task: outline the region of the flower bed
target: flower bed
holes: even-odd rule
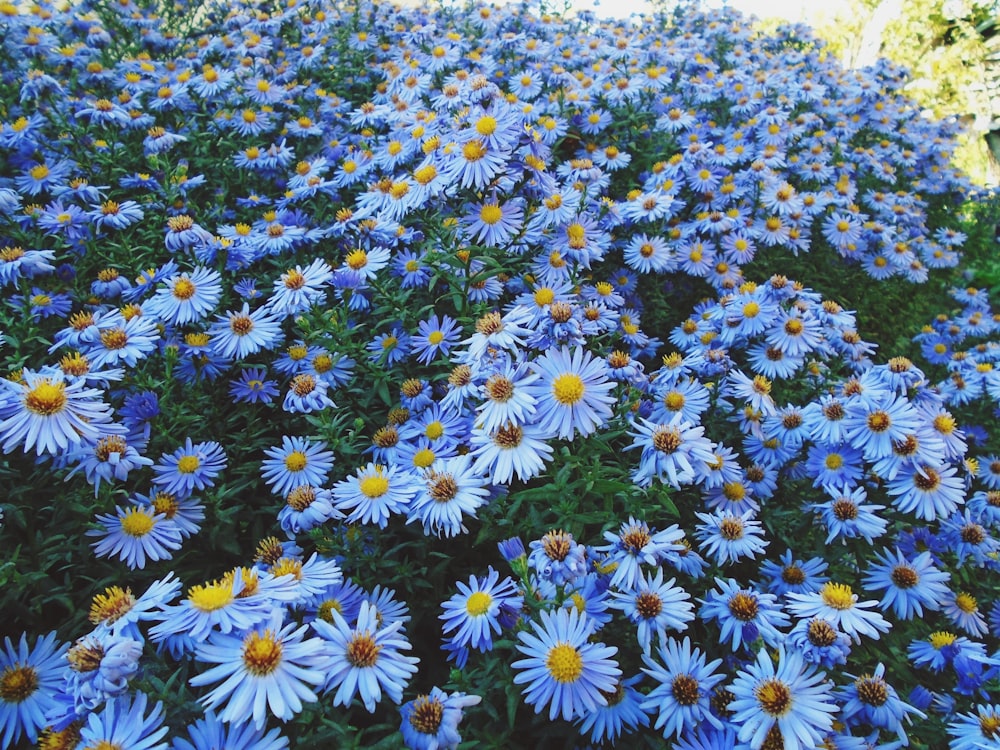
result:
[[[544,15],[526,7],[400,10],[385,3],[176,6],[162,12],[125,0],[108,4],[0,6],[0,258],[2,559],[5,647],[0,653],[0,747],[97,748],[568,747],[632,742],[681,748],[988,747],[1000,738],[997,675],[1000,452],[988,430],[1000,392],[995,316],[985,291],[959,288],[969,183],[948,164],[956,126],[924,119],[899,91],[906,77],[887,63],[858,73],[841,71],[803,27],[759,35],[743,17],[684,8],[639,26]]]

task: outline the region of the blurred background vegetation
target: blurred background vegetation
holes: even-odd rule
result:
[[[817,35],[826,41],[845,67],[855,69],[872,64],[881,56],[908,69],[911,78],[903,90],[915,99],[929,116],[960,119],[966,129],[955,155],[955,162],[976,184],[994,186],[1000,185],[1000,0],[843,0],[833,15],[815,16],[807,9],[802,19],[813,23]]]

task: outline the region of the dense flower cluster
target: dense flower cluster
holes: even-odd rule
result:
[[[863,316],[788,275],[786,265],[916,284],[958,265],[965,235],[946,224],[968,185],[949,165],[954,125],[926,120],[900,92],[904,74],[887,64],[845,73],[801,27],[761,36],[739,16],[687,9],[642,25],[549,17],[530,7],[401,10],[385,3],[223,3],[160,18],[133,1],[0,7],[0,345],[0,444],[16,475],[60,479],[87,521],[86,562],[142,582],[91,591],[89,630],[7,640],[0,656],[0,746],[280,750],[301,736],[337,747],[331,726],[399,725],[407,748],[456,748],[464,710],[479,711],[485,738],[499,701],[542,736],[610,744],[637,731],[684,748],[867,747],[929,730],[958,750],[997,740],[1000,723],[989,696],[999,677],[1000,462],[982,425],[1000,396],[998,325],[984,291],[955,291],[963,312],[938,319],[916,338],[927,368],[864,339]],[[2,535],[33,509],[11,503]],[[177,29],[185,17],[203,20],[207,30]]]

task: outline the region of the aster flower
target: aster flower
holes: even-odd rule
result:
[[[824,574],[828,566],[826,561],[818,557],[805,561],[795,559],[792,550],[788,549],[776,560],[764,560],[761,565],[760,572],[767,585],[768,592],[781,596],[789,592],[806,593],[818,590],[829,578]]]
[[[247,368],[241,371],[239,379],[230,380],[229,392],[234,402],[240,402],[270,404],[279,393],[276,382],[267,378],[267,370],[263,368]]]
[[[979,610],[977,598],[965,591],[961,591],[956,594],[951,594],[942,602],[942,611],[953,623],[970,635],[980,637],[986,635],[989,630],[985,619]]]
[[[66,672],[65,695],[73,701],[73,716],[82,718],[108,701],[120,696],[127,690],[129,681],[138,673],[143,646],[141,641],[104,630],[99,630],[78,640],[67,652],[69,668]],[[57,722],[61,727],[65,719]]]
[[[545,441],[546,435],[537,424],[531,423],[516,425],[509,423],[490,432],[478,427],[473,428],[469,443],[473,448],[472,455],[475,461],[473,468],[475,472],[489,477],[491,483],[501,485],[510,483],[516,473],[519,480],[525,481],[540,474],[553,453],[552,447]]]
[[[270,315],[267,308],[261,307],[251,313],[248,305],[245,301],[240,311],[230,311],[225,315],[217,316],[215,321],[209,328],[211,346],[219,356],[229,359],[243,359],[264,349],[274,349],[281,343],[283,336],[278,320]]]
[[[678,552],[684,549],[681,543],[685,534],[676,524],[657,532],[646,523],[630,516],[627,522],[622,523],[618,533],[609,531],[604,533],[604,537],[611,543],[605,546],[595,547],[594,551],[606,553],[606,558],[601,564],[608,567],[613,565],[614,569],[609,582],[609,587],[627,591],[634,590],[643,579],[642,564],[657,568],[671,552]]]
[[[896,691],[884,678],[885,666],[880,662],[872,673],[859,676],[846,675],[854,680],[851,684],[838,690],[836,695],[840,700],[841,712],[838,718],[848,726],[866,725],[895,733],[902,744],[907,745],[908,741],[903,724],[911,722],[911,715],[927,718],[923,712],[901,700]]]
[[[288,750],[289,744],[288,739],[280,735],[278,729],[273,729],[267,732],[249,723],[227,725],[212,711],[207,711],[205,716],[187,727],[189,739],[175,738],[171,745],[171,750],[212,750],[230,747],[242,750]]]
[[[517,671],[513,683],[526,686],[523,690],[526,703],[533,705],[538,714],[548,705],[550,721],[560,716],[566,721],[585,716],[599,706],[608,705],[608,694],[613,694],[622,671],[612,658],[619,649],[590,641],[591,628],[585,615],[581,615],[574,609],[559,609],[554,613],[540,612],[540,621],[531,621],[533,633],[525,631],[519,632],[517,648],[527,657],[511,663],[511,667]]]
[[[880,603],[873,600],[861,602],[848,585],[828,581],[819,592],[804,594],[789,593],[787,597],[789,601],[788,610],[799,617],[820,617],[827,620],[835,627],[850,635],[855,643],[860,644],[862,635],[878,640],[880,633],[888,632],[892,626],[878,611],[871,611]]]
[[[117,557],[131,569],[144,569],[147,559],[157,561],[172,558],[172,552],[182,547],[182,535],[177,525],[162,514],[157,514],[154,508],[133,506],[128,509],[118,506],[116,515],[98,515],[97,520],[104,528],[87,531],[86,536],[101,537],[98,541],[92,544],[95,554],[100,557]]]
[[[721,643],[730,642],[731,649],[735,652],[743,645],[749,646],[760,637],[769,645],[775,645],[781,636],[777,628],[788,626],[789,618],[778,605],[775,595],[740,587],[736,580],[715,578],[718,589],[709,591],[699,611],[701,618],[707,621],[715,621],[719,624]]]
[[[114,586],[108,587],[103,592],[94,595],[89,611],[88,621],[95,626],[95,633],[106,631],[116,635],[124,635],[138,641],[143,639],[137,623],[158,619],[160,609],[175,598],[182,584],[169,572],[165,577],[152,583],[138,598],[134,596],[131,589]]]
[[[180,637],[188,645],[206,640],[213,631],[226,634],[246,631],[270,617],[275,603],[254,594],[257,583],[257,573],[252,574],[243,569],[237,569],[219,579],[192,586],[188,589],[187,596],[177,604],[164,606],[156,619],[160,621],[150,631],[151,639],[157,643]]]
[[[776,666],[766,648],[759,650],[755,663],[740,671],[730,689],[734,696],[728,707],[733,713],[730,721],[738,728],[739,739],[755,748],[763,747],[766,742],[774,742],[780,739],[787,750],[808,750],[820,744],[825,734],[833,727],[833,716],[838,710],[837,705],[829,701],[830,687],[825,675],[813,665],[804,664],[801,656],[794,652],[788,652],[779,644]]]
[[[289,383],[289,388],[282,403],[282,410],[292,413],[308,413],[336,407],[335,402],[328,396],[329,383],[307,372],[303,372],[292,377]]]
[[[923,616],[924,607],[932,611],[939,610],[950,591],[946,584],[950,579],[950,574],[935,567],[931,553],[927,550],[909,561],[898,548],[893,553],[888,550],[876,554],[878,563],[870,566],[862,583],[867,590],[886,591],[880,603],[885,608],[891,607],[897,617],[904,620]]]
[[[311,624],[320,637],[326,641],[324,652],[329,658],[324,686],[325,691],[336,689],[333,705],[349,706],[355,696],[359,695],[367,711],[373,712],[384,694],[397,704],[401,702],[403,690],[410,678],[417,670],[418,659],[400,653],[411,649],[411,645],[399,632],[404,623],[398,620],[380,626],[376,607],[368,602],[361,604],[356,625],[352,628],[336,609],[331,611],[332,622],[317,619]]]
[[[224,722],[239,724],[251,717],[258,731],[266,726],[269,714],[285,721],[302,711],[304,703],[316,702],[318,698],[313,689],[324,683],[330,659],[320,638],[305,637],[311,626],[305,625],[296,627],[295,623],[282,624],[277,617],[238,634],[215,634],[209,642],[197,645],[196,660],[216,665],[190,679],[190,684],[195,687],[219,684],[201,698],[201,703],[209,709],[222,708],[218,716]]]
[[[644,654],[650,654],[654,632],[660,645],[665,642],[667,628],[679,631],[687,629],[687,623],[695,619],[694,608],[690,601],[690,595],[682,588],[675,585],[676,579],[663,580],[663,568],[657,568],[655,577],[651,572],[642,577],[634,588],[629,590],[612,592],[611,607],[622,611],[631,622],[637,625],[638,642]]]
[[[523,218],[523,210],[518,199],[502,203],[497,198],[490,198],[479,204],[467,207],[468,215],[462,225],[465,232],[473,241],[485,246],[499,247],[506,244],[519,232]]]
[[[459,692],[448,694],[434,686],[428,694],[422,694],[415,699],[400,706],[401,722],[400,730],[406,747],[410,750],[456,750],[461,741],[461,737],[458,732],[458,725],[463,717],[463,710],[470,706],[478,705],[482,700],[480,696],[469,695]]]
[[[699,513],[694,514],[703,522],[696,527],[695,536],[700,539],[700,549],[705,556],[715,560],[720,566],[737,561],[744,557],[753,557],[762,553],[769,542],[763,538],[763,529],[760,522],[754,518],[754,512],[749,510],[739,515],[726,512],[717,512],[713,514]]]
[[[510,362],[489,376],[483,384],[479,386],[479,393],[485,400],[476,407],[479,414],[476,426],[487,432],[493,432],[507,424],[518,425],[531,420],[536,411],[537,399],[528,392],[528,387],[539,378],[538,374],[529,371],[527,363],[516,364]]]
[[[658,661],[649,653],[643,653],[643,671],[655,681],[655,686],[641,703],[643,711],[655,712],[657,717],[653,729],[662,730],[664,738],[681,737],[696,727],[707,724],[721,729],[723,725],[711,711],[710,702],[713,688],[725,679],[725,675],[715,673],[722,662],[720,658],[707,663],[707,656],[696,647],[692,653],[690,639],[686,637],[682,643],[672,638],[663,640],[657,651]]]
[[[321,525],[334,518],[344,517],[334,508],[331,490],[306,485],[297,486],[288,492],[285,499],[285,504],[278,513],[277,520],[290,539],[294,539],[296,535],[306,532]]]
[[[334,485],[333,492],[337,510],[343,512],[350,511],[346,518],[349,523],[376,523],[381,529],[386,527],[391,514],[405,512],[419,490],[415,477],[395,465],[387,467],[370,463],[366,466],[358,469],[355,476],[350,476]]]
[[[547,532],[541,539],[530,542],[529,547],[528,564],[542,580],[560,586],[570,583],[587,573],[586,548],[576,542],[571,534],[560,529]]]
[[[799,652],[806,662],[829,668],[846,664],[851,650],[851,641],[848,635],[836,629],[831,622],[821,617],[801,619],[787,636],[790,649]]]
[[[221,276],[217,271],[200,267],[194,269],[190,274],[186,272],[170,277],[164,286],[160,287],[152,298],[143,303],[144,313],[172,325],[182,325],[200,320],[213,310],[221,297]]]
[[[619,679],[614,691],[606,696],[608,703],[603,706],[598,706],[579,719],[579,733],[584,734],[590,732],[591,742],[598,743],[606,741],[614,742],[624,733],[631,733],[639,727],[647,727],[649,723],[649,716],[641,706],[644,696],[633,687],[642,679],[642,675],[638,674],[628,679]]]
[[[558,437],[572,440],[578,432],[582,437],[591,434],[612,416],[614,399],[610,392],[616,385],[608,376],[606,362],[577,346],[572,352],[567,346],[559,350],[551,350],[532,362],[532,368],[541,378],[529,387],[529,393],[537,399],[538,422],[541,428]]]
[[[296,487],[301,485],[322,486],[325,482],[329,472],[333,465],[333,452],[325,450],[326,444],[322,442],[317,443],[301,437],[282,436],[282,446],[264,450],[269,458],[262,463],[262,476],[274,493],[284,496]]]
[[[320,258],[316,258],[305,268],[298,265],[280,275],[273,285],[273,293],[265,304],[266,309],[276,315],[288,317],[303,312],[325,299],[326,293],[325,288],[333,278],[333,271],[327,262]]]
[[[423,474],[424,484],[410,504],[407,523],[420,520],[426,534],[435,534],[448,537],[455,536],[465,531],[463,520],[465,516],[475,517],[477,508],[486,503],[489,495],[487,484],[472,468],[472,459],[468,454],[435,461]]]
[[[80,444],[83,439],[97,439],[100,435],[100,427],[111,421],[111,407],[99,399],[103,392],[88,387],[84,378],[68,380],[60,368],[44,367],[38,371],[23,369],[20,381],[0,379],[0,437],[3,441],[3,451],[9,453],[19,446],[27,453],[33,449],[40,457],[43,453],[56,454]]]
[[[152,467],[156,475],[152,483],[166,492],[182,497],[187,497],[197,490],[201,490],[214,486],[214,480],[225,467],[226,463],[225,452],[219,443],[210,441],[194,444],[189,436],[183,446],[171,454],[162,454],[160,461]]]
[[[888,493],[893,496],[892,505],[903,513],[911,513],[921,520],[930,521],[947,518],[965,501],[965,485],[955,466],[917,464],[901,466],[897,475],[888,485]]]
[[[990,747],[995,742],[1000,726],[1000,705],[978,704],[974,712],[955,715],[955,720],[949,723],[947,730],[951,738],[949,746],[949,750],[979,750]]]
[[[162,725],[164,715],[162,703],[156,703],[149,715],[146,715],[147,697],[144,693],[138,693],[135,697],[123,696],[108,702],[100,713],[93,713],[88,716],[87,722],[80,731],[80,750],[101,750],[106,747],[126,747],[132,750],[168,750],[167,742],[160,742],[168,732],[168,728]]]
[[[0,653],[0,726],[3,730],[0,746],[10,748],[24,737],[33,744],[38,738],[38,730],[48,725],[47,715],[57,707],[55,695],[62,685],[67,644],[58,644],[55,631],[37,639],[33,647],[29,647],[26,634],[22,634],[16,646],[8,636],[4,640],[4,649]]]
[[[639,466],[631,472],[633,479],[639,487],[650,487],[654,478],[679,490],[683,484],[692,483],[696,477],[695,467],[702,463],[711,462],[714,458],[714,444],[704,436],[705,427],[694,425],[684,419],[682,414],[677,412],[665,423],[658,423],[640,417],[632,423],[633,430],[629,433],[635,440],[626,449],[641,449]]]
[[[461,332],[461,328],[453,319],[446,315],[440,318],[435,314],[418,324],[418,333],[411,338],[411,344],[418,361],[424,364],[429,364],[439,355],[448,356],[450,349],[457,341]]]
[[[448,639],[452,648],[470,647],[483,652],[492,650],[494,633],[499,635],[501,631],[499,617],[503,606],[519,611],[524,604],[516,584],[508,576],[500,581],[499,574],[491,566],[485,579],[470,575],[468,585],[460,581],[456,583],[459,592],[441,604],[445,612],[438,618],[444,621],[442,627],[444,634],[453,633]]]

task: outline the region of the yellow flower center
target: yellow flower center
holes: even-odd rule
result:
[[[472,616],[481,616],[488,612],[493,600],[492,596],[488,592],[476,591],[468,597],[466,604],[467,613]]]
[[[496,224],[503,218],[503,213],[498,204],[489,203],[483,205],[480,210],[480,218],[483,223],[491,226]]]
[[[187,300],[194,296],[196,289],[195,285],[189,280],[185,278],[180,278],[174,285],[172,292],[173,296],[180,300]]]
[[[576,373],[564,373],[555,377],[552,382],[552,392],[556,400],[563,405],[570,406],[580,401],[583,397],[585,390],[585,386],[581,378]]]
[[[578,650],[570,644],[565,642],[560,642],[550,649],[546,658],[546,666],[553,679],[557,682],[563,684],[575,682],[581,677],[583,670],[583,660]]]
[[[682,393],[675,391],[670,391],[664,398],[664,406],[670,411],[680,411],[684,406],[686,402],[686,398]]]
[[[827,582],[824,586],[821,592],[821,598],[826,605],[837,610],[846,610],[852,608],[855,602],[855,597],[850,586],[831,582]]]
[[[347,648],[346,659],[352,666],[360,668],[369,668],[375,665],[381,648],[367,631],[365,633],[354,635]]]
[[[291,472],[300,472],[305,468],[308,462],[306,455],[300,451],[293,451],[284,459],[284,463],[287,470]]]
[[[932,646],[937,650],[954,643],[956,639],[956,635],[946,631],[938,631],[931,634],[928,639]]]
[[[262,634],[253,631],[244,639],[242,650],[242,660],[248,672],[257,677],[263,677],[275,671],[281,663],[282,651],[282,645],[268,629]]]
[[[368,261],[367,253],[362,249],[355,249],[348,254],[345,259],[346,264],[353,270],[359,270],[365,267]]]
[[[200,460],[197,456],[191,455],[184,455],[178,460],[177,469],[182,474],[192,474],[200,468]]]
[[[147,535],[152,529],[154,525],[154,519],[149,515],[138,508],[132,508],[120,520],[121,528],[124,533],[130,536],[138,538]]]
[[[965,614],[972,614],[978,611],[978,604],[976,598],[965,592],[957,594],[955,601],[956,606]]]
[[[420,468],[425,468],[433,464],[436,457],[435,453],[426,447],[415,452],[412,461],[415,467]]]
[[[37,671],[28,665],[22,666],[16,663],[11,667],[6,668],[0,676],[0,700],[9,704],[16,704],[25,701],[35,693],[40,683]]]
[[[498,125],[496,119],[489,115],[485,115],[476,122],[475,128],[478,134],[487,137],[493,134],[496,130]]]
[[[387,493],[389,489],[389,480],[377,469],[375,474],[362,478],[359,482],[359,488],[364,495],[370,498],[378,498]]]
[[[441,422],[435,420],[428,424],[425,429],[425,435],[431,440],[435,440],[441,437],[444,433],[444,428]]]
[[[790,709],[793,701],[790,689],[785,683],[775,678],[771,678],[760,683],[754,688],[754,693],[762,709],[771,716],[782,716]]]
[[[844,462],[841,454],[835,453],[829,453],[825,459],[824,463],[827,469],[835,471],[841,468]]]
[[[88,618],[92,624],[96,625],[100,623],[112,624],[129,611],[136,601],[129,588],[124,590],[117,586],[113,586],[106,589],[104,593],[95,595],[93,599]]]
[[[234,600],[231,583],[226,581],[216,581],[208,584],[193,586],[188,592],[188,600],[193,607],[203,612],[211,612],[224,608]]]
[[[412,727],[421,734],[436,735],[442,722],[444,707],[440,700],[426,695],[421,695],[414,701],[412,713],[410,714],[409,721]]]
[[[62,382],[54,383],[47,379],[43,379],[32,389],[28,393],[25,398],[25,406],[32,413],[41,416],[51,416],[64,410],[67,400],[65,393],[65,386]]]

